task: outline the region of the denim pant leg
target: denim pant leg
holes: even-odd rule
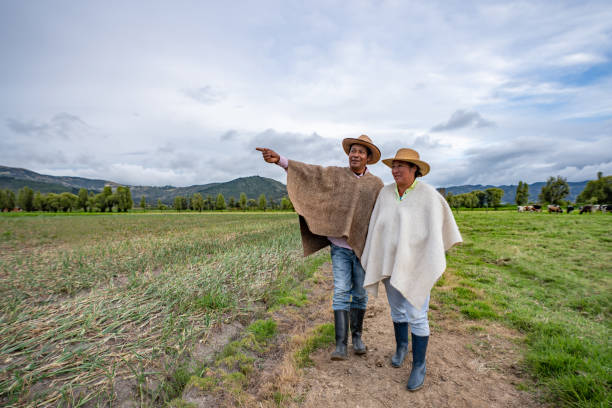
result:
[[[358,258],[353,251],[353,262],[352,285],[352,289],[351,293],[352,297],[351,304],[351,308],[365,310],[367,306],[368,299],[368,295],[363,285],[365,277],[365,272]]]
[[[334,289],[332,305],[333,310],[350,310],[350,305],[352,284],[351,280],[352,270],[352,260],[350,256],[350,250],[331,244],[331,254],[334,283]]]
[[[361,265],[354,252],[348,249],[336,246],[332,244],[331,249],[332,266],[334,281],[334,290],[332,306],[333,310],[350,310],[351,307],[356,308],[365,309],[367,302],[367,293],[363,287],[363,282],[365,277],[365,273]]]
[[[396,289],[390,284],[390,279],[388,278],[383,280],[385,287],[391,311],[391,317],[393,322],[398,323],[408,322],[412,333],[418,336],[429,336],[430,332],[427,311],[428,313],[429,295],[424,305],[420,310],[410,304],[406,298]]]

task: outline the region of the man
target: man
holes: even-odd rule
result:
[[[368,171],[367,164],[375,164],[380,158],[380,152],[367,135],[362,135],[357,138],[345,138],[341,144],[348,156],[349,167],[325,167],[288,160],[271,149],[259,148],[265,161],[279,165],[287,171],[287,188],[289,196],[299,217],[304,256],[307,256],[331,244],[331,253],[334,282],[334,290],[332,306],[334,313],[336,348],[331,356],[331,360],[344,360],[348,359],[347,346],[349,323],[354,353],[361,355],[366,353],[367,349],[361,338],[364,318],[368,297],[363,285],[365,273],[360,263],[360,259],[365,243],[370,216],[378,193],[383,186],[382,181]]]

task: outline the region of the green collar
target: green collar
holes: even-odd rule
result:
[[[399,201],[402,201],[407,195],[410,191],[414,189],[418,182],[419,181],[415,179],[415,180],[410,187],[405,190],[404,194],[400,197],[399,194],[397,187],[397,184],[395,189],[396,196]]]

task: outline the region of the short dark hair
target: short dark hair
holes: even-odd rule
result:
[[[417,169],[415,173],[415,178],[420,177],[422,177],[422,175],[420,167],[414,163],[410,162],[405,162],[407,163],[411,166],[409,167],[416,167]]]
[[[362,144],[358,143],[354,143],[349,146],[349,153],[353,145],[358,145],[363,147],[367,150],[367,154],[368,156],[372,156],[372,152],[370,148]]]

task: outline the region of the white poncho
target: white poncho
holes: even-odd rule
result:
[[[386,186],[380,191],[370,219],[369,228],[365,246],[361,260],[362,265],[366,271],[364,286],[371,295],[378,296],[378,282],[390,276],[390,282],[416,309],[421,309],[434,284],[446,268],[445,252],[453,246],[463,242],[451,210],[446,201],[433,187],[419,181],[414,188],[399,202],[395,183]]]

